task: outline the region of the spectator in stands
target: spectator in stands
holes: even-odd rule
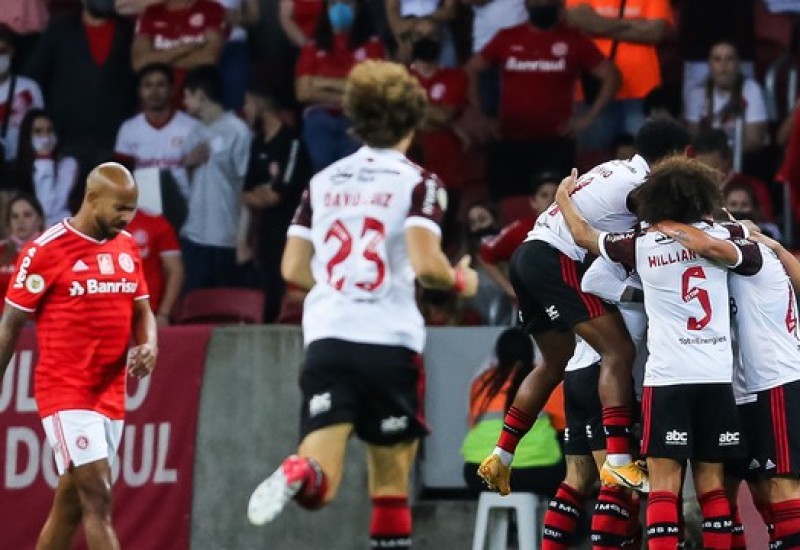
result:
[[[449,25],[455,18],[458,4],[457,0],[385,0],[385,5],[388,22],[397,46],[396,57],[401,63],[408,63],[412,61],[412,44],[415,39],[415,35],[420,32],[417,28],[419,20],[429,20],[433,25],[439,45],[438,55],[435,61],[446,67],[454,67],[457,63],[454,39]]]
[[[751,189],[761,207],[762,220],[769,221],[774,221],[774,213],[769,190],[766,184],[760,180],[742,173],[734,172],[732,168],[732,153],[726,133],[719,129],[708,128],[699,131],[692,141],[690,154],[705,164],[719,171],[722,175],[720,182],[721,190],[730,185],[746,185]]]
[[[164,216],[151,214],[139,207],[126,229],[135,239],[141,255],[142,267],[150,294],[149,303],[159,326],[167,326],[170,322],[170,317],[182,289],[185,274],[181,251],[175,231]]]
[[[517,26],[526,22],[529,16],[525,0],[461,0],[467,5],[472,6],[473,12],[472,39],[472,53],[479,53],[500,30]]]
[[[723,5],[717,0],[692,0],[681,3],[678,31],[678,44],[684,64],[683,83],[683,95],[688,96],[694,88],[703,87],[709,76],[708,53],[714,45],[723,42],[734,44],[740,56],[740,66],[743,76],[755,78],[755,66],[754,62],[756,49],[755,28],[755,3],[751,0],[727,0]]]
[[[634,145],[634,135],[624,133],[617,136],[612,143],[613,147],[613,158],[620,160],[630,160],[636,153],[636,149]]]
[[[297,48],[301,48],[314,39],[318,22],[324,11],[324,0],[280,0],[279,7],[279,19],[281,27],[290,43]]]
[[[3,8],[0,12],[0,23],[8,26],[16,35],[15,43],[17,52],[13,69],[17,70],[24,65],[25,59],[35,46],[37,40],[47,24],[49,17],[48,4],[51,0],[4,0]]]
[[[281,260],[286,240],[286,233],[303,191],[312,175],[311,162],[304,145],[294,130],[282,121],[276,97],[262,83],[253,83],[249,87],[245,97],[244,114],[248,123],[255,133],[250,152],[249,162],[242,201],[249,211],[251,220],[247,230],[248,242],[253,250],[259,285],[265,292],[264,322],[271,323],[277,319],[285,289],[280,270]]]
[[[116,159],[132,169],[152,168],[170,171],[184,196],[189,197],[189,186],[186,170],[181,164],[185,142],[192,128],[197,124],[197,120],[172,106],[173,88],[173,73],[168,65],[160,63],[143,66],[137,74],[139,100],[142,112],[124,122],[120,128],[116,138],[115,153]]]
[[[668,117],[678,121],[682,120],[683,102],[683,94],[679,85],[673,83],[669,84],[663,84],[651,90],[645,97],[643,101],[643,113],[646,118],[664,117]]]
[[[222,84],[218,69],[210,64],[192,69],[187,75],[184,87],[184,102],[189,113],[201,120],[190,133],[184,146],[183,165],[190,169],[190,196],[188,217],[181,231],[183,255],[187,274],[185,284],[185,291],[201,288],[233,286],[238,283],[235,255],[241,208],[241,195],[248,164],[250,147],[250,132],[246,124],[230,112],[225,112],[222,106]]]
[[[486,455],[493,450],[498,436],[502,430],[504,415],[512,403],[522,381],[534,367],[534,346],[530,336],[516,328],[509,328],[501,333],[495,344],[494,359],[489,366],[480,372],[471,385],[469,401],[469,429],[461,449],[465,461],[463,476],[470,490],[477,496],[483,491],[488,490],[477,473],[478,466]],[[514,479],[515,491],[530,492],[546,497],[552,497],[564,476],[565,464],[557,433],[564,430],[563,394],[559,386],[545,406],[543,412],[522,441],[515,454]],[[538,521],[530,518],[519,518],[519,521]]]
[[[470,205],[467,209],[466,217],[467,221],[467,252],[473,256],[477,254],[483,241],[497,234],[500,230],[501,226],[497,210],[493,204],[486,200],[479,200]]]
[[[487,177],[490,195],[495,197],[527,193],[530,174],[546,169],[567,173],[574,164],[575,136],[588,127],[612,98],[619,84],[619,73],[611,62],[603,56],[591,40],[580,32],[565,26],[562,22],[562,8],[559,0],[528,0],[530,19],[528,23],[500,31],[468,64],[470,79],[470,99],[473,106],[480,107],[478,77],[483,70],[492,65],[502,67],[502,91],[499,112],[498,141],[491,146],[487,162]],[[590,72],[603,82],[598,97],[589,111],[579,116],[573,114],[573,89],[583,72]],[[487,124],[497,126],[490,119]]]
[[[673,22],[669,0],[629,0],[624,3],[624,14],[620,13],[622,3],[618,0],[566,0],[569,24],[595,37],[595,42],[599,49],[615,63],[623,78],[613,101],[600,114],[580,137],[581,148],[592,150],[609,150],[615,136],[621,133],[635,134],[644,122],[643,100],[650,91],[661,84],[661,79],[657,45],[662,42]]]
[[[761,148],[766,144],[768,127],[768,118],[762,89],[754,79],[745,77],[741,71],[739,57],[734,45],[727,42],[719,42],[711,48],[708,62],[710,70],[710,76],[703,84],[692,89],[684,99],[684,115],[693,133],[701,127],[711,127],[724,129],[733,148],[737,119],[743,116],[744,124],[742,150],[746,152]]]
[[[378,59],[386,57],[384,46],[374,34],[369,9],[363,0],[325,0],[324,9],[326,16],[321,17],[313,41],[305,44],[301,51],[296,68],[296,94],[298,101],[307,105],[304,114],[303,138],[308,148],[315,172],[356,151],[360,144],[348,132],[350,124],[342,111],[341,105],[345,80],[352,67],[364,59]]]
[[[781,233],[777,224],[765,220],[759,201],[754,191],[753,187],[744,182],[730,182],[723,187],[723,207],[727,210],[730,215],[739,220],[749,220],[757,224],[763,233],[774,239],[781,240]]]
[[[439,60],[442,43],[438,26],[432,18],[416,19],[411,29],[411,61],[410,70],[426,91],[428,99],[428,105],[425,118],[417,136],[422,153],[422,166],[439,176],[453,199],[453,192],[460,190],[464,182],[463,164],[464,146],[462,140],[456,132],[454,124],[467,105],[469,83],[467,74],[461,68],[442,68]],[[457,200],[450,200],[448,211],[458,212]]]
[[[16,52],[14,32],[4,24],[0,24],[0,167],[5,167],[16,158],[21,121],[30,109],[44,107],[42,95],[38,84],[32,79],[16,74],[13,69]]]
[[[21,124],[19,151],[14,168],[14,181],[18,190],[23,193],[35,196],[41,204],[44,214],[45,227],[49,227],[72,215],[69,206],[69,197],[79,177],[79,164],[76,158],[62,153],[62,148],[53,120],[45,110],[33,109],[28,112]]]
[[[34,196],[25,194],[19,194],[12,198],[8,205],[6,224],[8,233],[8,238],[0,242],[0,292],[4,296],[15,267],[19,251],[29,242],[38,236],[44,230],[44,214],[41,206]]]
[[[533,176],[530,197],[531,212],[529,216],[513,221],[501,229],[498,234],[482,241],[479,251],[480,264],[483,269],[505,292],[510,297],[515,298],[515,293],[507,275],[506,268],[514,251],[525,240],[537,217],[553,203],[556,190],[562,176],[554,172],[543,172]]]
[[[135,112],[135,78],[130,65],[130,50],[132,38],[132,28],[128,21],[116,17],[110,2],[84,0],[82,13],[51,20],[30,56],[24,72],[38,82],[44,94],[45,102],[59,130],[59,139],[65,150],[79,159],[82,166],[94,166],[111,158],[117,131],[121,123]]]
[[[175,75],[176,91],[180,91],[187,71],[203,65],[218,65],[223,49],[227,31],[224,8],[216,0],[165,0],[164,2],[148,6],[137,20],[135,36],[131,52],[131,59],[134,70],[139,70],[146,65],[153,63],[165,63],[173,67]]]
[[[259,0],[218,0],[225,8],[225,18],[227,25],[231,30],[221,55],[220,66],[223,82],[223,105],[226,109],[237,111],[243,107],[244,97],[248,82],[250,64],[247,37],[247,29],[258,24],[260,16],[260,7]]]

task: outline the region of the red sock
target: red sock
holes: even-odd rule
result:
[[[630,496],[622,489],[618,487],[602,486],[595,506],[591,524],[591,537],[593,550],[612,549],[621,548],[629,538],[631,511],[631,505]]]
[[[566,550],[572,542],[583,506],[585,497],[572,487],[562,482],[556,494],[549,502],[548,509],[544,517],[543,536],[541,550]]]
[[[704,548],[710,550],[730,550],[732,543],[732,527],[733,523],[730,504],[723,489],[715,489],[699,496],[699,501],[703,518],[702,529],[702,536]]]
[[[770,547],[775,542],[774,525],[770,503],[754,500],[754,504],[762,519],[767,529],[769,537]]]
[[[505,416],[504,423],[497,446],[513,455],[521,438],[530,430],[536,419],[520,409],[511,406]]]
[[[602,413],[604,430],[606,438],[606,449],[608,454],[627,454],[630,452],[629,447],[629,440],[631,424],[631,415],[629,407],[619,406],[614,407],[603,407]]]
[[[406,496],[372,497],[372,515],[370,529],[370,543],[372,548],[410,549],[412,545],[412,522],[411,513]]]
[[[630,508],[630,515],[627,532],[628,537],[631,542],[628,547],[632,549],[640,549],[642,545],[643,535],[643,530],[640,521],[640,516],[641,500],[638,494],[629,494]]]
[[[305,460],[307,467],[304,477],[303,487],[294,498],[297,503],[302,507],[311,510],[316,510],[322,507],[325,503],[325,498],[328,487],[327,477],[315,460],[307,457]]]
[[[746,541],[744,527],[739,514],[738,507],[732,507],[731,509],[733,518],[732,533],[732,539],[731,550],[747,550],[747,546]]]
[[[791,499],[772,504],[772,515],[774,523],[774,535],[775,541],[781,550],[796,549],[800,548],[800,499]]]
[[[676,494],[668,491],[652,491],[649,495],[646,515],[647,519],[648,550],[675,550],[679,542],[678,509],[678,498]]]

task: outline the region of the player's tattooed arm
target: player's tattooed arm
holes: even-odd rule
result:
[[[729,265],[734,265],[741,262],[741,255],[736,245],[728,241],[716,238],[695,227],[685,224],[668,220],[654,224],[654,229],[675,240],[691,251],[695,252],[706,258]]]
[[[0,323],[0,383],[1,383],[6,369],[15,350],[20,331],[30,318],[28,313],[12,305],[6,304]]]
[[[577,245],[596,255],[600,255],[600,250],[598,240],[600,232],[590,225],[587,221],[578,211],[571,201],[570,196],[576,187],[578,174],[577,170],[573,168],[571,174],[562,180],[558,188],[555,196],[555,200]]]
[[[789,251],[779,242],[761,233],[751,233],[749,239],[754,242],[763,244],[773,252],[781,262],[787,274],[796,293],[800,293],[800,260],[793,254]]]

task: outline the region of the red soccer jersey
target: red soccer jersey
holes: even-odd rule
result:
[[[346,78],[351,69],[359,62],[368,59],[383,59],[386,53],[383,45],[376,37],[371,38],[355,50],[351,50],[348,44],[349,36],[345,33],[334,34],[332,47],[330,52],[317,48],[316,44],[312,41],[302,47],[296,67],[296,77],[313,76],[331,78]]]
[[[162,262],[163,256],[175,256],[180,255],[180,247],[174,230],[164,216],[147,214],[139,209],[127,227],[127,231],[132,235],[139,248],[144,273],[150,296],[150,304],[153,311],[157,312],[161,302],[165,285],[165,280]]]
[[[463,149],[461,141],[451,129],[424,130],[418,134],[424,158],[424,167],[439,176],[448,189],[461,188],[464,180],[463,169]],[[415,71],[413,64],[409,72],[415,76],[426,91],[430,105],[451,107],[460,111],[466,107],[468,96],[468,78],[466,73],[461,69],[442,68],[428,78]]]
[[[500,30],[485,47],[480,54],[485,61],[501,67],[500,130],[506,139],[545,139],[558,136],[559,127],[571,117],[576,83],[583,72],[593,70],[605,59],[591,39],[577,31],[559,25],[551,30],[540,30],[526,23],[513,27]]]
[[[495,265],[501,262],[508,262],[516,248],[523,243],[526,238],[528,233],[533,228],[534,219],[526,219],[522,220],[517,220],[506,226],[494,237],[485,241],[481,244],[479,253],[482,260],[488,264]]]
[[[77,409],[93,410],[113,419],[124,419],[125,378],[126,354],[131,333],[134,300],[148,298],[148,292],[137,247],[131,235],[125,232],[113,239],[98,241],[80,233],[65,221],[52,227],[22,249],[14,275],[6,295],[6,303],[35,315],[40,356],[36,367],[34,396],[42,419],[60,410]]]
[[[314,37],[319,18],[323,12],[324,8],[324,3],[320,0],[293,0],[293,13],[292,17],[305,36],[310,38]]]

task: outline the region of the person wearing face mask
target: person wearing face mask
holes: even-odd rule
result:
[[[480,110],[479,78],[486,69],[497,66],[501,71],[501,91],[498,121],[484,113],[486,125],[492,129],[496,141],[490,147],[487,160],[487,178],[490,196],[494,198],[527,194],[530,174],[546,169],[567,173],[574,164],[575,137],[594,120],[613,96],[619,84],[619,73],[612,63],[602,54],[587,36],[561,23],[562,6],[560,0],[528,0],[529,22],[500,31],[467,65],[470,81],[470,103]],[[597,99],[588,112],[580,115],[573,113],[574,88],[581,74],[589,72],[602,82]]]
[[[79,165],[74,157],[61,155],[59,144],[53,121],[46,111],[35,109],[28,112],[21,125],[19,154],[16,160],[14,180],[19,191],[36,196],[43,207],[45,226],[49,227],[71,215],[68,203],[79,173]]]
[[[44,227],[44,217],[42,206],[34,196],[20,193],[11,199],[8,206],[6,223],[8,234],[8,238],[0,242],[0,293],[5,294],[18,257],[19,252],[26,244],[40,235]]]
[[[344,85],[347,75],[356,64],[366,59],[383,59],[386,55],[384,46],[374,34],[374,29],[369,10],[360,0],[330,0],[325,2],[324,12],[328,17],[321,17],[313,40],[302,47],[296,67],[295,87],[297,100],[306,105],[303,116],[303,139],[308,149],[315,172],[356,151],[359,145],[349,133],[350,122],[341,110]]]
[[[438,29],[438,40],[440,44],[439,55],[437,59],[443,66],[452,67],[457,65],[456,53],[452,33],[449,26],[456,16],[458,0],[385,0],[385,5],[387,20],[397,46],[395,57],[399,62],[408,63],[412,61],[412,48],[418,22],[427,20],[431,21]]]
[[[12,63],[15,52],[14,34],[10,27],[0,23],[0,154],[0,160],[8,163],[16,158],[17,153],[20,125],[23,118],[30,109],[44,107],[43,98],[38,84],[32,79],[12,73]]]

